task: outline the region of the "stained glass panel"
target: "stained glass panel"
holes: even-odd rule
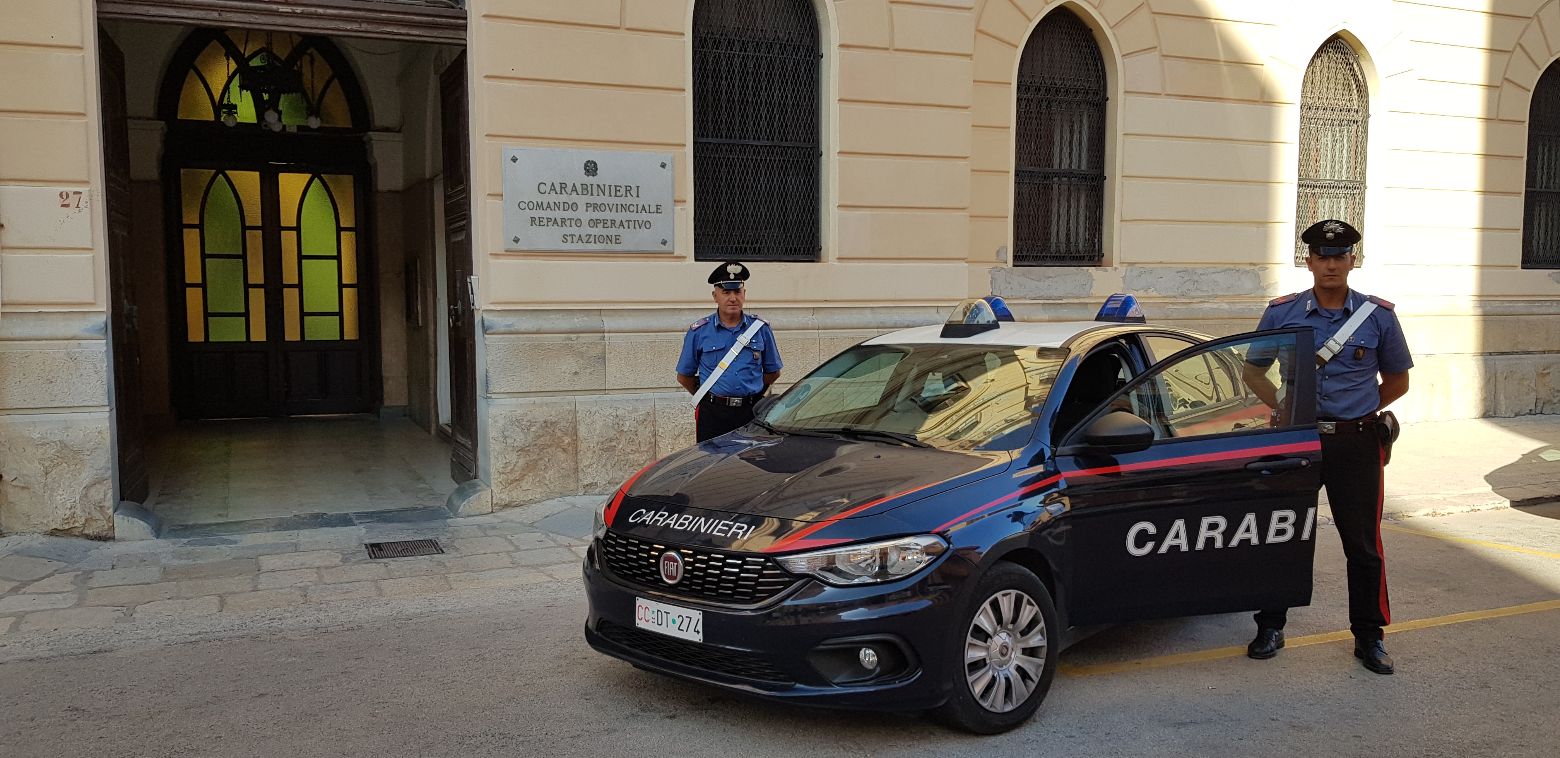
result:
[[[187,228],[183,231],[185,284],[198,284],[202,282],[202,261],[200,232],[198,228]]]
[[[356,236],[354,232],[343,231],[340,235],[342,266],[342,284],[357,284]]]
[[[312,313],[333,312],[338,311],[338,296],[339,288],[337,265],[335,259],[304,259],[303,264],[303,301],[305,311]]]
[[[286,341],[297,341],[301,339],[301,316],[299,298],[299,290],[295,287],[284,288],[284,332]]]
[[[302,203],[299,233],[301,244],[301,253],[306,256],[315,255],[335,256],[337,252],[337,216],[328,192],[323,183],[317,180],[310,184]]]
[[[354,288],[343,288],[342,293],[343,305],[342,309],[343,327],[343,339],[353,340],[358,338],[358,290]]]
[[[214,313],[244,313],[246,298],[244,280],[243,261],[233,258],[208,258],[206,262],[206,271],[207,277],[206,290],[210,311]]]
[[[337,340],[341,339],[340,328],[340,319],[336,316],[306,316],[305,321],[305,340]]]
[[[241,316],[228,316],[218,317],[214,316],[209,318],[209,342],[243,342],[247,340],[246,325],[246,319]]]
[[[212,185],[208,193],[203,215],[204,253],[235,254],[241,253],[243,249],[242,223],[235,195],[225,178],[219,177]]]
[[[204,311],[204,300],[201,288],[197,287],[187,287],[185,291],[186,299],[186,316],[187,338],[188,342],[202,342],[205,338]]]

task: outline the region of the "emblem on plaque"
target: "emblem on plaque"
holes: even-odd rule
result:
[[[593,160],[586,160],[583,166],[584,174],[588,177],[595,177],[598,173],[598,164]]]

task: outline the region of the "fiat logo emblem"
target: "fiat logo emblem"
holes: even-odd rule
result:
[[[669,551],[661,555],[659,562],[660,577],[669,585],[675,585],[683,578],[684,570],[683,559],[677,551]]]

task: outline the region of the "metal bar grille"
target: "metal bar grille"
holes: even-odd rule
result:
[[[756,655],[724,650],[615,624],[603,619],[598,626],[598,632],[607,639],[645,655],[702,671],[716,672],[728,676],[774,684],[792,684],[792,678],[779,670],[766,658]]]
[[[813,261],[820,256],[819,30],[811,0],[701,0],[695,6],[693,26],[695,247],[696,260]]]
[[[602,540],[602,561],[612,574],[627,581],[668,594],[726,604],[749,605],[766,601],[795,584],[798,579],[782,570],[774,560],[763,556],[731,554],[682,547],[674,548],[609,531]],[[674,587],[660,581],[658,563],[660,556],[669,550],[676,550],[684,560],[685,570],[682,580]]]
[[[1061,9],[1047,16],[1032,34],[1023,51],[1018,74],[1015,172],[1014,265],[1100,265],[1103,261],[1103,214],[1105,115],[1107,99],[1104,65],[1092,31],[1070,12]]]
[[[1368,112],[1368,90],[1358,55],[1347,42],[1335,35],[1321,46],[1309,64],[1302,84],[1296,224],[1302,230],[1317,221],[1330,218],[1343,220],[1360,229],[1364,229],[1364,217]],[[1296,239],[1295,265],[1303,265],[1308,248]],[[1364,245],[1355,246],[1356,266],[1364,264]]]
[[[1541,77],[1532,96],[1529,121],[1527,171],[1523,232],[1522,269],[1560,269],[1560,67],[1552,66]]]
[[[368,554],[371,559],[380,559],[443,554],[444,552],[436,540],[429,539],[417,540],[365,543]]]

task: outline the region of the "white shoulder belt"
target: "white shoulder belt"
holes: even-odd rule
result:
[[[751,325],[744,331],[710,374],[699,387],[692,397],[692,405],[696,406],[709,391],[741,351],[764,325],[764,321],[755,317]]]
[[[1334,335],[1325,341],[1316,354],[1318,366],[1324,365],[1339,353],[1344,347],[1347,342],[1374,310],[1378,307],[1374,301],[1366,299],[1363,305],[1359,307]]]

